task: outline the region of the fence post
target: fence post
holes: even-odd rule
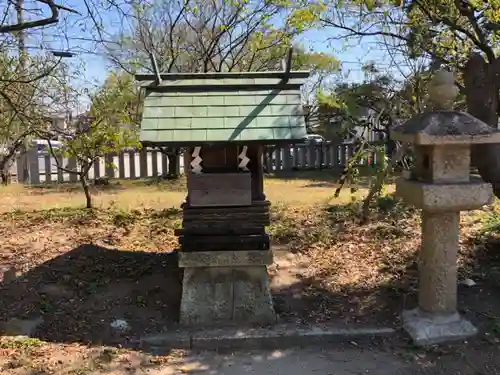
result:
[[[152,176],[153,178],[157,178],[158,176],[158,151],[155,149],[153,149],[151,153],[152,163]]]
[[[99,179],[101,177],[100,168],[100,158],[96,158],[94,162],[93,168],[94,170],[94,180]]]
[[[161,174],[163,178],[167,178],[169,169],[169,162],[168,156],[164,153],[162,151],[161,156],[162,172]]]
[[[317,151],[317,144],[313,142],[312,142],[308,145],[307,149],[308,161],[308,168],[311,169],[316,169],[317,165],[316,166],[317,159],[316,155]]]
[[[113,179],[115,177],[114,162],[114,154],[112,153],[110,153],[105,155],[105,177],[109,179]]]
[[[307,165],[307,151],[306,147],[301,145],[297,149],[299,155],[298,160],[299,158],[299,168],[302,169],[306,169]]]
[[[119,179],[125,179],[125,162],[124,153],[125,152],[121,151],[120,152],[118,155],[118,171]]]
[[[273,167],[273,158],[274,148],[266,147],[266,163],[267,173],[272,173],[274,172]]]
[[[135,159],[135,149],[134,151],[130,151],[128,152],[129,158],[129,163],[130,179],[134,179],[136,178]]]
[[[139,154],[140,175],[140,178],[144,178],[148,177],[148,151],[146,148],[142,148]]]
[[[292,169],[299,169],[300,164],[299,161],[299,155],[297,146],[294,144],[291,146],[293,147],[292,152]]]
[[[283,170],[282,161],[282,152],[283,150],[280,145],[279,147],[276,147],[275,151],[276,155],[275,160],[275,170],[276,172],[281,171]]]
[[[292,145],[288,144],[284,146],[283,151],[283,168],[287,171],[289,171],[293,169],[293,156]]]
[[[175,177],[180,176],[180,161],[181,155],[177,154],[174,156],[170,157],[169,162],[169,176]]]
[[[31,148],[27,150],[26,156],[28,165],[29,183],[32,184],[40,184],[40,179],[39,160],[39,156],[37,148]]]
[[[325,168],[327,168],[327,169],[331,167],[331,153],[332,143],[325,143],[324,147],[323,148],[323,152],[325,163]]]
[[[70,157],[68,160],[68,169],[71,170],[76,171],[77,169],[77,164],[76,157]],[[69,176],[70,183],[71,182],[75,182],[78,180],[78,176],[74,173],[70,173]]]
[[[332,164],[331,162],[332,168],[336,168],[338,166],[339,162],[339,148],[338,144],[334,143],[336,144],[331,144],[330,155],[331,153]]]
[[[44,162],[45,182],[46,183],[51,183],[52,179],[52,173],[51,154],[49,153],[44,155],[43,154]]]
[[[64,181],[63,169],[57,168],[57,165],[59,165],[62,167],[64,167],[64,158],[61,153],[58,153],[54,155],[54,158],[57,158],[58,163],[54,164],[56,165],[57,173],[57,182],[59,183],[63,183]]]

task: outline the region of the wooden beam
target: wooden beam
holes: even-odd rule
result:
[[[155,83],[156,85],[160,85],[162,83],[162,79],[159,71],[156,59],[153,53],[151,53],[149,54],[153,70],[155,78]]]
[[[292,64],[293,50],[293,46],[292,48],[291,46],[287,52],[286,60],[285,58],[282,63],[283,67],[284,78],[287,82],[289,80],[290,76],[291,68]]]

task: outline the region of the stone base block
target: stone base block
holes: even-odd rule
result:
[[[276,317],[270,292],[269,281],[266,265],[251,265],[253,266],[211,267],[188,267],[184,269],[183,287],[180,314],[180,323],[186,325],[206,325],[236,323],[249,323],[272,324],[276,322]]]
[[[403,312],[403,326],[412,338],[415,345],[422,346],[437,344],[465,339],[477,334],[477,329],[469,321],[462,317],[457,313],[446,315],[438,315],[426,313],[417,308],[416,309]]]

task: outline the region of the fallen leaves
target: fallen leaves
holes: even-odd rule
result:
[[[177,209],[134,208],[130,210],[117,207],[94,209],[64,208],[25,212],[16,211],[2,214],[0,218],[0,236],[3,240],[0,258],[0,266],[6,270],[13,268],[22,274],[12,280],[12,286],[2,284],[3,301],[2,318],[15,312],[25,314],[45,314],[49,319],[42,332],[52,343],[45,342],[31,351],[30,364],[33,368],[52,369],[54,374],[59,374],[69,358],[74,358],[72,369],[93,369],[96,357],[86,344],[55,344],[55,342],[91,342],[95,347],[99,340],[116,340],[116,346],[126,341],[128,337],[107,337],[109,325],[115,319],[125,319],[132,327],[131,335],[155,329],[175,320],[173,312],[178,311],[180,280],[176,264],[167,255],[178,246],[173,230],[179,225],[180,213]],[[270,267],[270,275],[283,283],[274,292],[276,307],[282,319],[301,323],[338,321],[345,322],[397,323],[396,317],[407,297],[414,294],[418,272],[416,261],[420,240],[419,212],[396,201],[390,203],[391,210],[385,207],[391,198],[384,197],[384,205],[375,203],[372,208],[373,217],[369,223],[361,226],[358,217],[359,203],[307,204],[284,203],[272,205],[272,224],[269,231],[274,243],[296,254],[286,256],[281,266]],[[110,373],[120,371],[105,366],[110,358],[112,363],[122,362],[128,369],[144,365],[145,361],[156,367],[173,361],[168,357],[137,357],[137,353],[116,355],[113,350],[102,353],[100,365]],[[462,215],[463,234],[459,265],[471,264],[474,254],[468,239],[482,223],[475,213]],[[0,367],[4,358],[23,357],[23,348],[0,346]],[[182,367],[178,369],[189,374],[193,369]],[[275,189],[282,191],[284,187],[274,182]]]

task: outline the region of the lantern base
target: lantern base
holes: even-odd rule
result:
[[[411,337],[415,345],[420,346],[425,346],[462,340],[468,338],[477,334],[477,329],[474,325],[464,318],[457,312],[444,315],[427,313],[418,308],[416,309],[403,312],[403,327]]]

